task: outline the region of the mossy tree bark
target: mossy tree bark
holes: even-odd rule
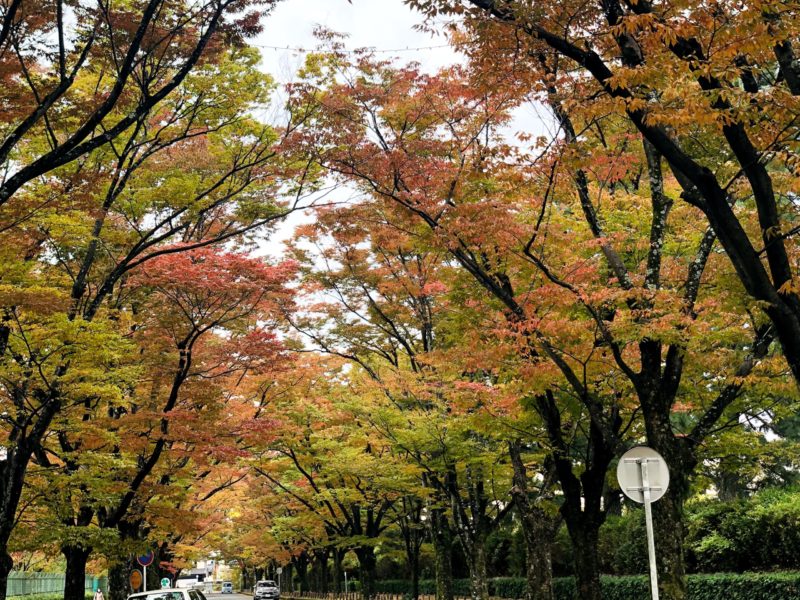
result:
[[[374,547],[370,546],[364,546],[354,549],[359,562],[359,570],[361,590],[361,596],[363,600],[373,600],[377,594],[376,587],[376,570],[377,564]]]
[[[452,565],[452,557],[454,537],[448,516],[442,508],[433,508],[431,512],[429,523],[435,558],[435,566],[436,600],[454,600],[454,595]]]
[[[519,439],[509,443],[509,453],[513,469],[513,483],[512,494],[520,520],[526,551],[526,591],[525,600],[554,600],[552,561],[552,544],[562,519],[552,501],[555,471],[551,460],[544,460],[543,476],[536,486],[532,485],[530,476],[522,455],[523,445]]]

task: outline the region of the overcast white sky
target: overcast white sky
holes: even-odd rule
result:
[[[447,39],[441,35],[436,36],[413,29],[423,21],[422,15],[405,6],[402,0],[352,0],[352,4],[344,0],[285,0],[277,5],[264,24],[264,31],[255,41],[255,45],[314,49],[316,45],[312,30],[318,25],[349,36],[346,44],[348,48],[372,47],[378,50],[401,50],[395,54],[402,59],[418,61],[426,70],[432,71],[459,60],[452,49],[446,47],[416,51],[404,49],[447,44]],[[302,61],[300,53],[263,47],[264,69],[281,81],[286,81]]]

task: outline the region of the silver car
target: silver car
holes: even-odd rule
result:
[[[258,581],[254,589],[254,600],[280,600],[280,591],[276,583],[271,580],[263,580]]]
[[[144,592],[135,593],[128,596],[128,600],[207,600],[203,592],[193,589],[168,588]]]

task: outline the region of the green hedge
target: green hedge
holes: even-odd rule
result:
[[[688,576],[689,600],[800,600],[800,573],[757,574],[701,574]],[[603,576],[601,580],[604,600],[641,600],[649,597],[649,586],[647,576]],[[489,580],[490,596],[515,599],[524,598],[525,582],[524,578],[494,578]],[[575,581],[571,578],[556,578],[554,582],[556,600],[574,600],[576,596]],[[379,592],[395,594],[409,594],[411,582],[404,580],[379,581],[376,588]],[[469,580],[460,579],[454,581],[455,595],[463,597],[469,596]],[[423,579],[420,583],[420,593],[427,595],[435,593],[435,581]]]
[[[689,568],[701,572],[730,571],[761,571],[769,569],[793,570],[800,567],[800,495],[796,491],[768,490],[746,500],[725,503],[709,502],[692,507],[687,516],[687,561]]]
[[[410,594],[411,588],[411,582],[407,580],[386,580],[377,582],[376,587],[378,592],[392,594]],[[470,595],[470,582],[466,579],[455,579],[453,582],[455,596],[465,597]],[[435,595],[435,580],[420,580],[420,595]],[[507,579],[514,580],[514,578],[508,578]],[[490,580],[490,583],[495,580]]]
[[[723,598],[727,600],[793,600],[800,599],[800,574],[794,573],[784,574],[713,574],[693,575],[688,577],[689,596],[690,600],[715,600]]]
[[[690,504],[685,510],[685,538],[686,566],[689,573],[752,572],[782,571],[791,573],[800,569],[800,493],[795,489],[780,490],[768,489],[745,499],[726,502],[710,500]],[[602,572],[617,575],[634,575],[647,573],[647,553],[643,509],[628,510],[624,516],[609,515],[600,532],[599,554]],[[560,557],[570,552],[568,539],[559,539]],[[568,575],[571,564],[553,564]]]
[[[63,600],[64,595],[63,592],[56,593],[34,594],[22,596],[8,596],[6,600]],[[93,600],[94,593],[86,592],[85,596],[85,600]]]

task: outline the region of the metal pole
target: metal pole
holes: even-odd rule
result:
[[[146,592],[147,590],[147,566],[143,564],[143,591]]]
[[[659,600],[656,559],[651,504],[651,494],[648,477],[648,459],[641,459],[639,462],[641,471],[642,483],[642,489],[644,502],[646,525],[650,573],[651,592],[652,600]]]

